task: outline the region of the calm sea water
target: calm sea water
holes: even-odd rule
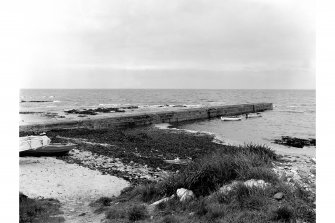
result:
[[[216,134],[227,142],[233,144],[240,144],[252,142],[257,143],[266,144],[278,150],[286,150],[311,155],[315,155],[315,148],[308,148],[300,149],[288,148],[276,145],[270,142],[275,138],[285,135],[304,138],[315,138],[316,133],[315,128],[316,109],[315,94],[315,90],[158,90],[94,89],[67,90],[25,89],[20,91],[20,99],[25,101],[38,100],[51,101],[46,103],[20,103],[20,111],[32,111],[53,112],[62,111],[66,109],[124,105],[139,105],[139,106],[172,104],[173,105],[221,105],[264,102],[272,102],[275,110],[264,112],[262,118],[249,119],[237,122],[223,122],[219,119],[207,120],[183,125],[181,128],[192,130],[210,131]]]

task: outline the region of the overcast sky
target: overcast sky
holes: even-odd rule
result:
[[[314,1],[306,0],[111,0],[73,1],[67,0],[43,1],[26,1],[24,16],[24,35],[25,45],[22,52],[26,60],[25,74],[21,79],[21,88],[214,88],[218,89],[223,88],[259,88],[263,89],[276,88],[315,88],[315,38]]]

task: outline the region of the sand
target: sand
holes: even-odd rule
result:
[[[129,183],[122,179],[108,175],[102,175],[100,172],[83,167],[76,164],[70,164],[52,157],[43,157],[39,158],[31,157],[22,157],[20,160],[20,191],[32,198],[42,197],[47,198],[53,198],[57,199],[61,202],[62,206],[61,210],[65,213],[63,216],[67,222],[100,222],[103,217],[103,215],[94,214],[92,209],[89,207],[89,203],[103,196],[107,197],[118,196],[123,188],[127,187]]]

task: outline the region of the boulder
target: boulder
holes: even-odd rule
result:
[[[274,199],[279,200],[283,199],[284,195],[282,192],[280,192],[276,193],[273,197]]]
[[[195,196],[193,192],[193,191],[185,189],[186,188],[179,188],[181,189],[177,189],[177,196],[180,200],[182,202],[189,201],[187,200],[192,200]]]

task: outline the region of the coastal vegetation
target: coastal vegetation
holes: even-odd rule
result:
[[[19,193],[19,222],[22,223],[28,223],[32,222],[36,223],[53,222],[64,222],[64,217],[54,216],[62,213],[59,209],[61,205],[60,204],[58,200],[52,199],[33,199],[28,197],[22,193]]]
[[[109,222],[124,222],[141,220],[141,222],[291,222],[297,220],[303,222],[315,222],[315,214],[313,202],[306,191],[298,185],[285,183],[284,179],[280,179],[272,170],[272,161],[276,161],[279,157],[271,150],[263,146],[247,145],[243,147],[225,147],[210,154],[196,160],[179,172],[171,175],[162,181],[126,188],[119,197],[104,199],[104,202],[98,201],[94,203],[97,207],[98,212],[104,211]],[[178,196],[174,196],[178,188],[183,188],[193,191],[195,197],[183,202]],[[245,184],[246,180],[252,183],[254,179],[265,183],[252,185]],[[281,198],[274,197],[278,192],[282,194]],[[225,191],[225,185],[231,185],[229,190]],[[162,199],[164,202],[156,202]]]
[[[240,146],[225,145],[214,142],[214,136],[203,133],[192,133],[170,129],[159,129],[152,127],[144,127],[115,130],[93,129],[67,129],[47,131],[47,135],[55,142],[66,142],[75,140],[80,142],[78,148],[80,152],[91,152],[94,157],[103,156],[117,158],[128,166],[137,163],[159,172],[166,171],[169,175],[157,179],[139,178],[132,177],[125,171],[121,171],[110,168],[102,168],[98,164],[89,166],[105,173],[118,176],[131,181],[131,186],[123,190],[120,196],[114,197],[103,197],[91,203],[97,213],[104,213],[106,222],[220,222],[315,222],[315,195],[287,176],[280,174],[276,171],[276,163],[282,163],[282,157],[266,146],[252,144]],[[58,158],[69,162],[85,166],[85,162],[75,159],[70,156]],[[169,160],[186,160],[186,163],[175,163],[165,162]],[[21,132],[20,135],[37,134],[30,132]],[[185,192],[185,196],[178,193],[181,189]]]

